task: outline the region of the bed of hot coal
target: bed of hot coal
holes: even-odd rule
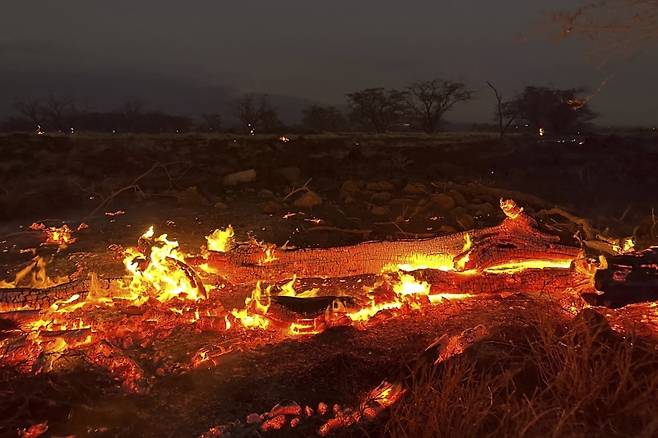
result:
[[[1,369],[0,436],[37,436],[46,431],[54,436],[218,436],[223,432],[271,431],[286,436],[330,433],[374,420],[402,396],[405,373],[437,339],[457,340],[457,353],[471,342],[464,333],[477,332],[480,337],[496,327],[523,327],[525,314],[540,312],[567,321],[588,304],[580,295],[593,291],[593,276],[572,262],[580,248],[563,249],[554,239],[542,250],[546,260],[525,260],[526,254],[536,255],[543,235],[533,234],[525,241],[523,215],[503,207],[507,216],[503,225],[448,237],[457,248],[448,266],[434,266],[435,270],[408,273],[410,269],[425,268],[421,259],[407,270],[398,256],[396,270],[375,274],[365,273],[344,279],[275,281],[268,284],[250,282],[234,285],[213,274],[212,259],[204,248],[199,257],[183,255],[175,242],[147,231],[133,249],[111,245],[107,251],[61,251],[70,243],[53,229],[35,226],[33,230],[59,246],[46,265],[34,252],[24,255],[28,261],[12,284],[6,282],[0,324]],[[622,332],[628,328],[648,337],[658,334],[658,313],[654,302],[602,309],[613,327]],[[262,251],[262,259],[246,272],[273,276],[286,258],[294,256],[252,240],[250,248]],[[490,275],[490,293],[472,290],[442,294],[431,286],[451,284],[455,276],[466,283]],[[232,252],[222,247],[227,231],[209,236],[207,249]],[[492,254],[503,254],[513,250],[516,264],[501,266]],[[90,241],[106,238],[83,229],[76,231]],[[78,280],[70,284],[56,273],[77,275]],[[531,281],[536,273],[547,280],[541,285]],[[68,289],[47,289],[55,283],[69,284]],[[490,244],[502,232],[504,243]],[[492,271],[483,270],[476,264],[486,262]],[[500,289],[497,282],[504,280],[509,287]],[[31,289],[15,289],[28,281]],[[17,294],[15,300],[8,299],[7,291]],[[313,269],[330,269],[321,264]]]

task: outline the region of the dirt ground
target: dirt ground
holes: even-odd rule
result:
[[[133,137],[64,137],[4,136],[0,140],[0,279],[9,279],[34,256],[30,248],[49,259],[50,274],[66,275],[76,270],[76,261],[107,276],[122,276],[123,267],[112,245],[131,246],[149,225],[179,241],[184,251],[197,252],[211,231],[232,224],[241,240],[252,234],[259,240],[299,247],[347,245],[362,241],[435,236],[496,224],[503,218],[497,203],[501,195],[512,197],[534,217],[555,205],[588,220],[602,234],[618,237],[632,236],[641,248],[658,242],[654,209],[658,200],[658,138],[621,138],[612,136],[538,141],[534,138],[514,137],[503,141],[487,136],[446,135],[429,137],[387,136],[234,137],[225,136]],[[362,328],[338,327],[310,337],[282,339],[265,332],[239,335],[257,338],[256,347],[223,355],[217,365],[206,370],[177,370],[161,374],[153,364],[169,364],[206,345],[219,345],[231,336],[180,329],[151,349],[130,353],[149,373],[150,389],[145,395],[127,394],[105,371],[73,361],[50,372],[31,377],[1,367],[0,436],[16,436],[16,429],[47,420],[51,436],[198,436],[213,426],[243,419],[252,412],[265,412],[281,401],[293,400],[302,405],[317,406],[318,402],[352,405],[383,380],[398,379],[427,346],[443,334],[455,335],[480,324],[488,328],[524,324],[518,316],[534,308],[567,320],[571,315],[554,302],[517,295],[446,303],[396,318],[377,317]],[[88,224],[88,228],[75,232],[77,242],[62,250],[42,245],[42,235],[27,228],[34,222],[51,226]],[[635,315],[647,313],[644,308],[607,311],[613,324],[636,324]],[[644,334],[658,333],[657,314],[642,321]],[[310,421],[294,432],[299,436],[312,435],[319,425]],[[227,308],[249,293],[221,297]],[[138,358],[153,353],[154,348],[168,356],[159,361]]]

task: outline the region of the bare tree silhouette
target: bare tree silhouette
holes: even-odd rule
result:
[[[439,79],[425,81],[419,81],[412,84],[408,87],[408,104],[412,113],[418,121],[421,128],[428,133],[433,133],[440,129],[441,124],[444,114],[453,108],[457,103],[467,101],[472,98],[472,93],[463,83]]]

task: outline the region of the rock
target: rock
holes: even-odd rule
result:
[[[247,416],[245,422],[248,424],[260,424],[263,420],[262,416],[256,413],[252,413],[248,415]]]
[[[224,185],[231,186],[246,183],[252,182],[256,180],[257,174],[255,169],[250,169],[228,174],[224,176],[223,181]]]
[[[485,202],[480,204],[473,204],[469,206],[469,209],[474,212],[475,216],[484,216],[488,215],[495,214],[497,210],[491,203]]]
[[[272,417],[279,415],[285,415],[298,416],[302,414],[302,409],[300,405],[293,401],[286,401],[278,404],[273,407],[269,412],[269,416]]]
[[[322,200],[319,195],[312,191],[307,191],[294,201],[294,205],[299,208],[309,209],[321,204],[322,204]]]
[[[456,216],[455,215],[455,220],[462,230],[469,230],[473,228],[474,226],[474,221],[471,215],[470,215],[466,213],[463,213]]]
[[[278,169],[278,173],[286,180],[291,183],[295,183],[301,179],[301,170],[297,167],[286,167]]]
[[[274,201],[270,200],[265,202],[260,205],[261,211],[266,214],[274,214],[279,212],[283,210],[283,206],[280,204]]]
[[[265,189],[260,189],[262,190],[258,191],[258,197],[262,199],[270,199],[274,198],[274,194],[271,190]]]
[[[219,210],[227,209],[228,207],[228,205],[226,203],[219,201],[215,203],[213,207],[216,209],[221,209]]]
[[[349,195],[346,195],[346,196],[342,198],[344,204],[353,204],[357,202],[356,199]]]
[[[370,212],[374,215],[379,216],[388,216],[390,212],[390,209],[386,206],[374,206],[370,208]]]
[[[360,186],[361,186],[358,181],[352,180],[346,180],[342,185],[340,191],[342,192],[351,193],[355,193],[360,191]]]
[[[389,203],[390,206],[395,207],[405,207],[410,205],[414,203],[414,200],[406,198],[393,198]]]
[[[393,190],[394,190],[394,185],[391,183],[387,181],[380,181],[376,182],[370,182],[366,184],[366,189],[369,190],[376,192],[389,192]]]
[[[409,182],[403,189],[403,192],[409,194],[422,194],[427,192],[426,186],[422,183],[413,183]]]
[[[450,196],[446,194],[442,193],[439,193],[431,195],[430,199],[437,207],[441,212],[447,212],[455,208],[456,204],[455,200]]]
[[[384,192],[380,192],[374,193],[371,197],[371,201],[378,204],[383,204],[387,202],[391,199],[391,194],[390,192],[382,191]]]
[[[174,194],[179,204],[185,206],[190,206],[209,205],[208,199],[201,194],[198,190],[196,186],[192,186],[182,191],[175,191]]]
[[[456,203],[459,206],[465,206],[467,205],[467,201],[463,194],[456,190],[452,189],[447,192],[448,195],[453,198],[453,199]]]

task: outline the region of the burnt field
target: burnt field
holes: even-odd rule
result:
[[[658,407],[658,310],[655,292],[655,252],[641,252],[658,242],[656,217],[658,138],[603,136],[543,139],[515,135],[505,140],[482,134],[447,134],[432,136],[351,134],[312,136],[3,136],[0,145],[0,436],[135,436],[381,436],[547,436],[654,436],[658,431],[654,413]],[[641,275],[616,284],[615,274],[626,265],[641,266]]]

